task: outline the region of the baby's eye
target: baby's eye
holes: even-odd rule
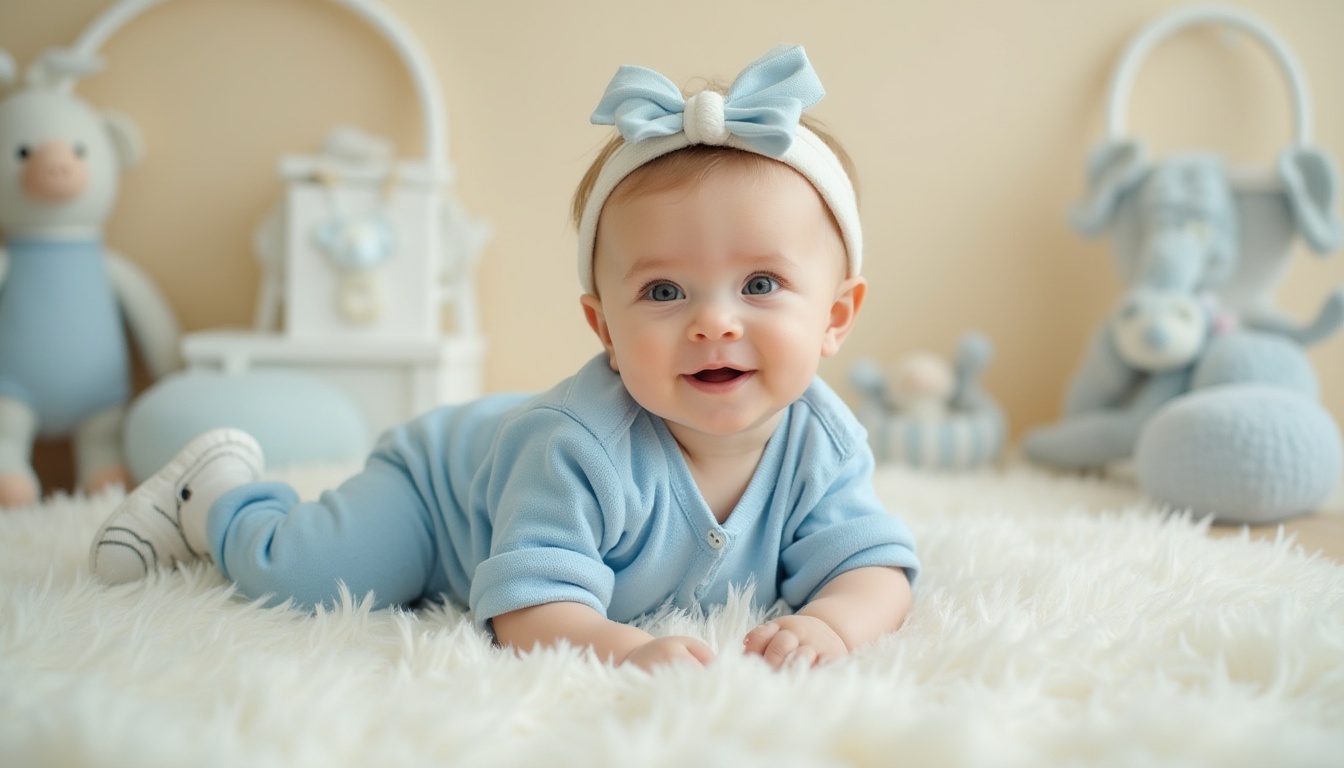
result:
[[[742,293],[745,295],[762,295],[770,293],[778,289],[779,285],[775,279],[767,275],[757,275],[750,278],[743,287]]]
[[[650,300],[657,302],[662,302],[673,301],[684,298],[684,294],[679,287],[671,283],[656,283],[646,290],[643,295]]]

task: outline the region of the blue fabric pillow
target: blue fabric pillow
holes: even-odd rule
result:
[[[186,371],[164,377],[139,396],[128,411],[123,434],[126,464],[135,482],[141,482],[169,461],[192,437],[211,429],[230,426],[252,433],[264,450],[268,468],[302,464],[345,463],[362,460],[373,445],[365,419],[352,397],[323,379],[302,373],[252,369],[235,375],[211,371]]]

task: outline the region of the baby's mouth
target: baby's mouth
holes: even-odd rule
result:
[[[706,369],[693,374],[693,378],[699,381],[707,383],[721,383],[731,381],[743,375],[743,371],[731,368],[716,368],[714,369]]]

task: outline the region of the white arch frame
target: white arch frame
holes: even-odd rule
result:
[[[449,179],[447,119],[441,90],[435,73],[418,41],[397,18],[373,0],[332,0],[358,15],[377,31],[393,46],[413,80],[422,115],[425,160],[431,171]],[[169,0],[121,0],[96,17],[78,38],[73,48],[77,53],[94,56],[110,37],[136,17]]]
[[[1112,142],[1126,138],[1126,107],[1134,80],[1144,60],[1155,45],[1177,32],[1192,26],[1208,24],[1224,25],[1242,30],[1265,46],[1276,61],[1288,87],[1293,110],[1295,146],[1302,147],[1309,145],[1311,138],[1312,107],[1304,76],[1290,49],[1276,33],[1256,17],[1234,9],[1215,7],[1194,7],[1178,10],[1155,19],[1139,31],[1127,45],[1111,78],[1107,106],[1107,139]]]

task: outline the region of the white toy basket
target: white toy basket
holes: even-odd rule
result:
[[[881,464],[901,464],[920,469],[942,471],[974,470],[994,465],[1001,456],[1007,434],[1007,423],[1001,407],[981,386],[981,378],[993,355],[993,344],[982,334],[970,331],[961,338],[955,358],[948,370],[949,391],[940,395],[939,408],[933,413],[917,413],[892,392],[901,374],[889,375],[885,366],[870,358],[859,359],[851,369],[850,384],[861,396],[855,411],[856,416],[865,429],[876,461]]]
[[[335,382],[359,404],[373,435],[434,406],[476,397],[482,390],[484,345],[476,315],[474,272],[490,230],[483,222],[467,215],[451,191],[452,169],[448,159],[446,114],[437,80],[422,47],[401,23],[374,0],[333,0],[361,18],[392,45],[412,79],[423,120],[424,156],[410,159],[395,158],[386,144],[350,128],[334,129],[320,153],[281,157],[278,169],[287,186],[282,201],[258,227],[254,240],[263,274],[252,331],[208,330],[185,335],[182,353],[190,368],[235,374],[255,369],[308,372]],[[77,52],[92,56],[122,26],[166,0],[120,0],[94,20],[74,45]],[[452,332],[443,333],[445,309],[451,313]]]

